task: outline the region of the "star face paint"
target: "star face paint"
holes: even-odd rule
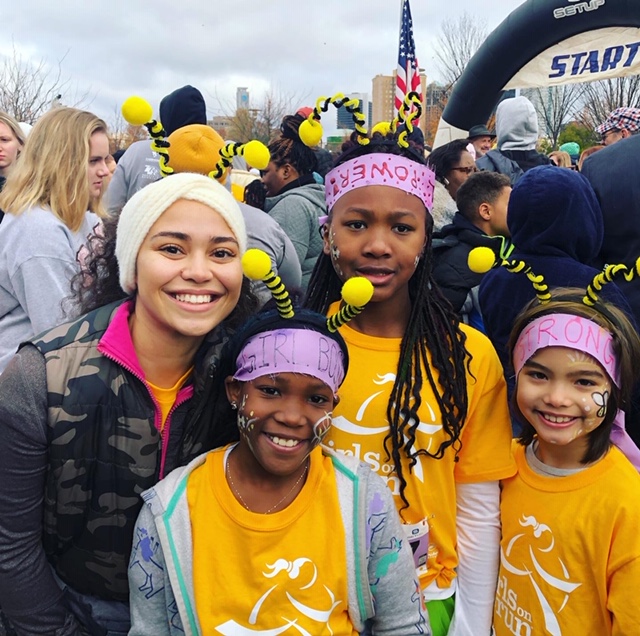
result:
[[[588,447],[587,435],[601,425],[606,414],[607,402],[611,389],[611,381],[604,369],[591,355],[562,346],[541,348],[524,364],[517,377],[516,399],[520,411],[536,431],[540,458],[547,464],[561,468],[578,467]]]

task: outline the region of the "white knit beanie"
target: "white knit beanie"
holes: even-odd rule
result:
[[[245,252],[247,240],[245,224],[242,213],[232,194],[218,182],[203,175],[188,173],[181,173],[166,177],[139,190],[126,204],[122,210],[118,221],[115,253],[119,268],[119,278],[122,289],[128,294],[132,294],[136,288],[135,278],[137,257],[140,247],[152,226],[158,219],[172,204],[180,199],[196,201],[208,206],[220,214],[233,233],[239,244],[241,256]]]

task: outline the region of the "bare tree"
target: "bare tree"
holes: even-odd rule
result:
[[[11,55],[5,58],[0,68],[0,109],[12,115],[19,121],[33,124],[46,111],[62,103],[74,106],[87,106],[92,101],[88,91],[80,94],[69,78],[64,77],[62,71],[63,56],[56,66],[50,67],[44,58],[35,63],[23,58],[14,45]]]
[[[525,92],[536,108],[539,121],[543,126],[553,148],[557,146],[559,136],[566,124],[574,118],[580,109],[585,88],[585,84],[566,84],[566,85],[533,89]]]
[[[228,114],[230,122],[228,133],[229,138],[242,143],[246,142],[252,139],[257,139],[265,143],[269,143],[273,137],[277,136],[282,119],[286,115],[294,114],[304,104],[305,96],[298,93],[284,93],[277,88],[271,87],[252,108],[239,108],[234,111],[226,104],[222,104],[221,100],[216,97],[221,109]]]
[[[610,112],[620,107],[640,107],[640,75],[598,81],[586,85],[583,98],[583,107],[578,119],[586,126],[593,129],[606,120]]]
[[[462,74],[470,60],[488,35],[485,21],[469,14],[465,11],[462,15],[457,18],[446,19],[441,23],[440,32],[437,38],[435,52],[437,65],[443,80],[447,88],[446,94],[450,94],[450,90]]]
[[[135,126],[126,122],[122,114],[121,106],[119,104],[114,108],[112,116],[108,122],[109,132],[110,148],[112,153],[118,150],[123,150],[129,147],[133,143],[140,140],[149,139],[147,129],[143,126]]]

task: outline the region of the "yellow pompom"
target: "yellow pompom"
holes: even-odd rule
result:
[[[253,248],[248,250],[247,250],[242,259],[242,265],[245,275],[252,280],[261,280],[265,278],[270,271],[272,266],[269,256],[263,251],[259,249]]]
[[[124,119],[130,124],[136,126],[143,125],[149,122],[153,119],[153,110],[148,101],[141,97],[133,96],[127,99],[123,104],[121,109]]]
[[[257,140],[251,140],[243,146],[243,155],[246,161],[250,166],[260,170],[266,169],[270,160],[270,154],[268,148],[261,142]]]
[[[476,273],[486,273],[492,268],[496,260],[495,253],[488,247],[475,247],[469,254],[468,259],[468,266],[470,270]]]
[[[311,120],[307,119],[299,126],[299,135],[301,140],[306,146],[311,147],[317,146],[321,141],[323,133],[323,128],[319,121],[313,119]]]
[[[353,277],[344,283],[341,294],[344,301],[348,304],[357,307],[363,307],[371,300],[374,290],[372,283],[367,279],[363,277]]]
[[[391,132],[391,123],[387,121],[381,121],[374,125],[371,130],[371,134],[377,132],[385,136]]]

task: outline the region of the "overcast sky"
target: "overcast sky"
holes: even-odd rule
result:
[[[73,84],[63,96],[63,103],[71,104],[77,95],[89,91],[93,99],[87,108],[112,123],[117,106],[128,96],[136,93],[148,99],[156,110],[162,96],[187,83],[203,91],[210,116],[229,113],[235,109],[235,87],[248,86],[253,106],[259,106],[262,97],[269,88],[282,95],[293,96],[302,103],[312,104],[317,97],[338,92],[371,92],[371,79],[377,74],[390,74],[397,64],[400,0],[321,0],[316,2],[284,0],[153,0],[106,0],[2,0],[0,55],[10,55],[12,44],[25,59],[44,60],[55,67],[61,59],[63,73]],[[430,81],[438,78],[434,49],[442,20],[460,16],[465,10],[492,30],[524,0],[411,0],[417,56]]]

